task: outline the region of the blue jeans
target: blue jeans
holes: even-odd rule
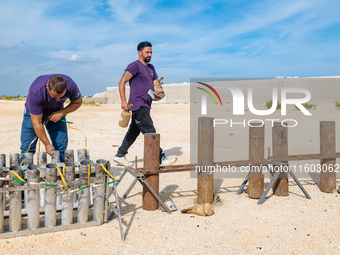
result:
[[[156,133],[156,130],[153,124],[152,117],[151,119],[150,113],[150,109],[147,107],[143,106],[138,109],[139,110],[133,111],[132,112],[132,119],[128,131],[125,136],[121,146],[120,146],[116,155],[116,156],[121,157],[125,156],[130,146],[134,143],[136,139],[142,131],[142,134],[149,133]],[[160,163],[162,158],[162,157],[166,155],[163,152],[162,148],[160,148]]]
[[[67,147],[68,143],[67,126],[65,122],[59,121],[55,123],[53,122],[47,122],[46,129],[49,135],[52,142],[53,147],[60,152],[61,162],[65,162],[65,157],[64,153]],[[29,110],[25,109],[22,125],[21,134],[21,154],[25,152],[28,149],[29,145],[34,138],[37,137],[33,127]],[[28,152],[35,153],[36,149],[37,139],[31,146]],[[65,116],[61,119],[65,120]]]

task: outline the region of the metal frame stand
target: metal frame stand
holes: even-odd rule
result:
[[[145,184],[153,195],[154,195],[161,205],[166,211],[167,213],[171,214],[170,210],[168,209],[160,198],[151,187],[147,181],[146,182],[145,177],[142,173],[134,171],[133,167],[125,167],[124,171],[120,177],[120,181],[118,183],[114,183],[112,188],[113,189],[108,192],[107,197],[108,205],[111,209],[113,212],[109,215],[108,219],[111,220],[115,214],[116,216],[117,214],[119,221],[121,236],[122,240],[125,241],[123,230],[123,228],[121,218],[121,213],[120,211],[121,205],[127,197],[137,182],[138,181],[141,185]],[[117,187],[122,180],[126,174],[126,173],[130,173],[134,178],[133,182],[131,183],[129,187],[120,200],[119,199],[117,191]],[[115,198],[116,206],[113,205],[113,201],[111,204],[108,200],[113,193],[115,194]]]
[[[281,162],[273,162],[273,165],[279,165],[279,171],[277,171],[273,177],[260,198],[258,202],[259,205],[261,205],[266,197],[269,191],[273,186],[275,182],[278,178],[281,172],[283,171],[284,167],[287,167],[288,171],[288,172],[291,176],[302,191],[306,197],[306,198],[311,199],[311,198],[307,192],[294,174],[289,167],[289,164]],[[239,196],[243,191],[243,190],[249,179],[249,172],[237,193]]]

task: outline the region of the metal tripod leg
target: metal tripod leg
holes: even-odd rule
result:
[[[258,200],[258,204],[262,204],[264,200],[270,189],[278,178],[283,169],[283,166],[286,166],[288,169],[288,171],[296,183],[308,199],[312,199],[311,198],[307,192],[303,187],[289,167],[290,166],[286,163],[278,162],[273,163],[276,165],[280,165],[280,169],[279,171],[275,173],[274,177],[271,179],[270,183],[266,188],[259,201]]]
[[[124,236],[122,223],[121,218],[120,207],[119,198],[118,196],[116,183],[114,183],[113,186],[114,191],[115,195],[116,204],[116,208],[115,212],[118,216],[120,228],[121,236],[122,240],[125,241]]]
[[[127,172],[125,169],[124,172],[122,174],[119,178],[120,181],[117,183],[117,187],[119,184],[122,180]]]
[[[165,210],[170,214],[171,214],[170,210],[168,209],[160,198],[154,191],[148,183],[144,178],[140,179],[140,181],[144,183],[148,188],[151,192],[156,198]]]
[[[270,189],[271,189],[275,182],[278,178],[281,172],[281,170],[277,172],[271,180],[269,185],[268,185],[260,198],[260,200],[258,202],[259,205],[262,204],[268,193]]]
[[[297,178],[290,169],[289,167],[289,172],[292,177],[296,183],[308,199],[312,199],[311,198],[307,192],[303,187],[300,182],[299,182]]]
[[[127,197],[133,188],[134,186],[137,182],[138,181],[136,177],[133,182],[132,182],[130,186],[123,196],[119,204],[121,205]]]
[[[109,195],[108,194],[107,200],[114,192],[115,196],[116,206],[113,206],[112,204],[108,202],[109,206],[111,207],[113,211],[108,218],[111,220],[112,219],[114,214],[118,216],[121,234],[121,237],[123,241],[125,240],[124,236],[122,223],[121,218],[120,207],[123,202],[127,197],[137,182],[138,180],[142,185],[144,184],[146,185],[152,194],[156,197],[158,201],[169,214],[171,214],[171,213],[160,198],[151,187],[147,181],[146,181],[144,176],[142,173],[136,172],[135,172],[133,168],[129,167],[126,167],[125,170],[121,176],[119,182],[113,184],[113,188]],[[135,177],[133,181],[126,192],[125,193],[120,202],[118,197],[117,188],[118,184],[120,183],[127,172],[128,172],[133,176]]]
[[[237,193],[237,195],[240,195],[243,191],[243,190],[249,179],[249,171],[248,173],[240,188]]]

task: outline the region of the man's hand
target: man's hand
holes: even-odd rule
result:
[[[51,145],[51,144],[47,144],[45,147],[46,153],[50,155],[52,154],[50,153],[56,149]]]
[[[121,103],[121,107],[124,111],[128,111],[129,107],[128,109],[128,105],[127,102],[123,102]]]
[[[62,112],[58,111],[53,113],[49,116],[48,115],[48,120],[54,122],[58,122],[64,115]]]
[[[157,95],[155,95],[155,100],[157,101],[162,99],[163,97],[164,99],[165,94],[166,93],[162,92]]]

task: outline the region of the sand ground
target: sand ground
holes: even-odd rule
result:
[[[290,195],[286,197],[271,196],[263,205],[257,205],[257,200],[250,199],[246,193],[239,195],[235,194],[243,180],[220,178],[215,180],[215,191],[221,197],[221,203],[215,205],[215,214],[210,217],[203,217],[175,212],[170,215],[161,211],[146,211],[142,210],[142,186],[136,185],[124,203],[122,209],[124,230],[126,237],[126,242],[121,241],[117,217],[102,226],[32,236],[0,240],[0,254],[113,254],[176,254],[180,253],[201,254],[340,254],[340,238],[338,233],[340,225],[340,194],[322,193],[317,184],[311,178],[300,181],[313,199],[307,200],[294,182],[290,180]],[[116,166],[112,159],[127,130],[118,126],[118,120],[121,109],[119,105],[102,105],[100,106],[83,106],[77,111],[68,116],[68,120],[75,122],[73,127],[80,128],[88,138],[88,148],[92,160],[103,159],[110,160],[113,172],[117,174],[122,171],[122,167]],[[161,104],[153,106],[152,115],[157,132],[161,134],[161,144],[168,156],[178,156],[178,164],[188,164],[190,160],[190,113],[188,104]],[[23,102],[0,101],[0,153],[9,154],[19,152],[20,142],[20,133],[24,104]],[[160,195],[163,200],[171,198],[180,210],[195,205],[197,180],[190,177],[190,172],[162,174],[160,178]],[[143,136],[141,135],[129,151],[128,159],[133,160],[137,155],[139,167],[143,162]],[[84,147],[84,139],[80,132],[69,129],[69,149],[77,150]],[[123,194],[130,183],[132,177],[126,177],[119,187],[119,195]],[[265,185],[269,184],[269,179],[265,179]]]

